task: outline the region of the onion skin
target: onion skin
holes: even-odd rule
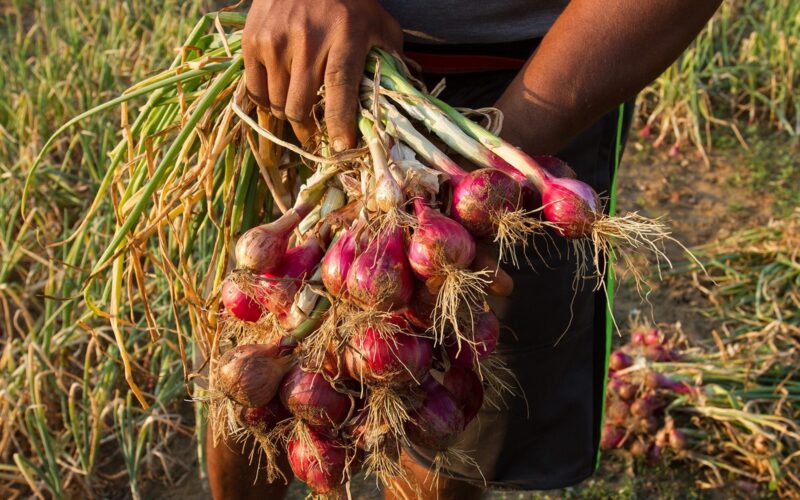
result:
[[[223,284],[221,292],[222,302],[226,309],[237,318],[243,321],[250,322],[257,322],[261,317],[263,312],[257,301],[245,294],[236,284],[227,279]]]
[[[454,188],[451,209],[451,216],[477,238],[495,237],[497,230],[497,216],[502,213],[519,210],[522,202],[522,196],[519,184],[509,176],[499,170],[491,169],[480,169],[466,174]]]
[[[343,484],[344,477],[343,475],[347,457],[346,449],[342,443],[323,434],[313,429],[309,428],[305,430],[308,438],[306,442],[294,436],[287,443],[288,458],[291,468],[297,478],[306,483],[315,493],[320,494],[330,493]]]
[[[473,370],[454,365],[445,373],[442,384],[455,398],[462,408],[465,425],[472,421],[478,413],[483,404],[484,394],[484,389],[480,379]]]
[[[624,430],[614,425],[609,424],[605,424],[603,430],[600,443],[601,449],[606,450],[617,448],[621,443],[625,434]]]
[[[609,369],[616,371],[620,371],[625,369],[631,366],[633,361],[630,356],[621,351],[613,351],[609,357],[609,364],[608,362]]]
[[[260,433],[266,433],[273,429],[279,422],[289,419],[291,415],[283,405],[278,397],[274,397],[270,402],[265,405],[260,407],[250,408],[242,407],[239,412],[239,421],[246,427]]]
[[[641,332],[634,332],[632,335],[631,339],[631,343],[634,345],[644,345],[645,343],[645,334]]]
[[[436,297],[423,282],[417,282],[415,286],[414,291],[407,307],[403,312],[405,318],[415,327],[421,330],[426,330],[432,326],[432,320],[436,305]]]
[[[545,218],[556,225],[559,233],[567,238],[574,239],[590,237],[592,232],[592,226],[598,217],[600,209],[600,202],[597,193],[587,184],[576,179],[560,178],[550,178],[545,182],[542,194],[542,205]]]
[[[322,261],[321,270],[321,274],[322,280],[327,290],[334,296],[339,296],[346,287],[347,276],[356,255],[356,244],[355,235],[349,230],[344,230],[337,240],[331,245]]]
[[[291,361],[288,357],[276,358],[274,347],[256,344],[248,344],[235,347],[226,352],[220,359],[217,369],[216,385],[228,398],[245,407],[254,408],[265,406],[273,399],[277,392],[284,374],[289,370]]]
[[[344,354],[346,368],[352,378],[374,383],[382,383],[390,385],[398,385],[423,380],[432,365],[433,351],[432,342],[428,339],[404,333],[389,335],[383,334],[368,325],[358,336],[353,337]],[[396,315],[387,320],[408,332],[409,326],[402,316]]]
[[[661,337],[658,329],[652,329],[644,335],[644,344],[649,346],[654,345],[661,345],[662,343]]]
[[[415,211],[419,224],[409,241],[408,252],[408,259],[414,272],[420,279],[425,280],[441,274],[449,267],[464,269],[470,265],[475,257],[476,250],[475,241],[468,231],[456,221],[425,205],[421,199],[417,198],[414,202]]]
[[[277,268],[286,252],[289,239],[293,230],[300,222],[304,216],[303,212],[293,209],[288,211],[272,223],[261,225],[250,229],[244,233],[236,243],[234,252],[237,267],[248,269],[256,273],[270,272]]]
[[[286,376],[281,387],[281,400],[285,407],[294,415],[313,427],[328,428],[339,426],[345,421],[353,404],[348,396],[337,391],[321,374],[303,371],[299,366],[295,366]]]
[[[350,298],[360,306],[381,311],[390,311],[403,308],[407,305],[413,292],[414,278],[405,253],[402,230],[398,228],[391,228],[384,231],[371,240],[366,248],[354,261],[348,274],[347,287]]]
[[[473,328],[473,344],[462,342],[460,353],[458,347],[457,342],[451,339],[446,346],[446,350],[449,358],[452,363],[463,367],[472,368],[475,362],[483,361],[488,358],[495,349],[498,342],[500,331],[499,321],[496,316],[491,310],[476,314]]]
[[[259,301],[281,321],[290,313],[293,301],[297,293],[303,285],[303,280],[310,275],[323,256],[320,241],[315,237],[310,237],[301,245],[292,248],[287,251],[280,265],[272,272],[262,273],[259,290]]]
[[[429,376],[420,387],[424,394],[424,400],[420,406],[414,410],[412,420],[406,423],[406,432],[411,442],[419,446],[438,451],[444,451],[452,445],[463,430],[465,425],[464,415],[455,398],[446,388]]]
[[[680,451],[685,450],[688,446],[688,442],[686,437],[683,433],[676,429],[671,429],[668,433],[668,440],[670,447],[676,451]]]
[[[629,405],[625,402],[617,399],[608,405],[606,411],[606,417],[611,424],[623,425],[631,414]]]

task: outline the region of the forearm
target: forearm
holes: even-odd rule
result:
[[[691,42],[719,5],[720,0],[618,0],[612,3],[593,0],[573,0],[557,20],[537,50],[497,103],[505,115],[503,136],[532,154],[555,153],[577,134],[605,113],[634,95],[666,69]]]

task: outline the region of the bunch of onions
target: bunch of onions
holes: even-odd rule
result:
[[[316,494],[323,494],[330,493],[339,488],[345,482],[345,471],[347,463],[347,449],[345,444],[340,441],[312,428],[305,427],[290,438],[287,444],[288,459],[292,470],[296,477],[307,484]]]
[[[444,451],[451,447],[465,427],[465,417],[461,406],[451,392],[429,375],[420,386],[423,397],[421,405],[414,410],[412,419],[406,426],[407,435],[413,444],[437,451]]]
[[[326,428],[334,428],[343,424],[351,412],[353,401],[351,397],[337,390],[319,373],[304,371],[298,364],[286,376],[282,383],[280,396],[283,404],[292,414],[313,427]]]
[[[380,311],[390,311],[404,308],[410,300],[414,287],[413,277],[404,247],[403,230],[398,227],[387,227],[373,237],[364,250],[353,261],[348,273],[347,282],[348,293],[353,302],[364,308]]]
[[[425,377],[431,366],[433,354],[432,342],[426,338],[409,333],[409,325],[402,316],[393,315],[386,321],[399,327],[400,331],[396,333],[381,332],[379,328],[369,325],[365,326],[360,333],[351,337],[350,342],[344,353],[345,364],[348,372],[352,378],[374,384],[401,385],[413,382],[418,383]]]

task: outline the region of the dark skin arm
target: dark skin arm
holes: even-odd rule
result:
[[[720,4],[720,0],[618,0],[610,3],[593,0],[572,0],[545,37],[537,50],[497,103],[505,117],[502,136],[531,154],[555,154],[569,141],[601,116],[637,93],[667,68],[693,40]]]

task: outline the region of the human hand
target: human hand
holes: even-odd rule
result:
[[[471,266],[473,270],[486,270],[490,271],[489,279],[492,280],[487,287],[487,292],[491,295],[502,297],[507,297],[513,292],[514,284],[512,279],[503,269],[498,266],[498,257],[496,252],[492,247],[485,243],[477,242],[476,251],[476,255]]]
[[[253,100],[278,118],[289,120],[300,141],[304,143],[316,132],[311,110],[318,101],[317,91],[325,83],[325,102],[324,117],[333,150],[337,152],[356,146],[356,114],[358,107],[358,93],[368,52],[374,45],[389,51],[401,51],[403,35],[400,26],[380,5],[377,0],[254,0],[247,17],[242,39],[247,89]]]

